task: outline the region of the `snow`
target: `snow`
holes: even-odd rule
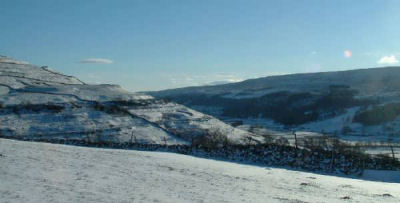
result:
[[[10,63],[5,63],[0,61],[0,84],[7,84],[14,88],[20,88],[31,85],[62,84],[84,84],[76,78],[71,76],[67,76],[50,70],[48,68],[35,66],[30,64]]]
[[[308,130],[316,132],[323,132],[333,134],[340,134],[343,127],[352,125],[352,121],[355,114],[359,109],[359,107],[356,107],[352,108],[346,109],[345,113],[339,115],[332,118],[328,118],[328,119],[311,122],[304,124],[298,127]]]
[[[262,142],[263,138],[247,131],[235,128],[213,117],[185,107],[185,106],[170,102],[169,103],[153,104],[148,105],[141,108],[135,108],[129,109],[129,112],[137,116],[158,124],[163,128],[171,132],[175,132],[187,140],[191,140],[192,136],[195,136],[195,132],[200,132],[200,134],[204,134],[208,131],[221,133],[227,137],[232,143],[242,144],[246,142],[246,137],[251,136],[255,140]]]
[[[128,115],[111,115],[101,111],[97,111],[90,108],[72,108],[68,107],[61,113],[56,114],[51,112],[12,114],[1,114],[0,121],[2,125],[0,129],[5,129],[12,130],[13,134],[8,136],[23,136],[33,138],[37,136],[41,137],[46,136],[52,139],[76,139],[87,140],[87,135],[94,132],[101,137],[101,141],[108,141],[117,143],[130,142],[133,135],[137,142],[144,143],[164,143],[164,139],[169,144],[188,144],[187,142],[177,137],[142,119],[133,117]]]
[[[349,202],[400,202],[400,183],[393,183],[377,182],[341,177],[337,177],[276,168],[263,167],[206,159],[171,153],[77,147],[53,144],[17,141],[0,139],[0,202],[7,202],[343,202],[347,197]]]

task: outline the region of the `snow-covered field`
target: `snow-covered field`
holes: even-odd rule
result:
[[[172,153],[90,148],[42,143],[28,142],[0,139],[0,202],[344,202],[400,202],[400,184],[368,181],[273,168],[260,167],[206,159]]]

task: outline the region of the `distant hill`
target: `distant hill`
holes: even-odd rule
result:
[[[400,67],[375,68],[330,72],[296,74],[273,76],[247,80],[241,82],[219,85],[190,87],[152,92],[147,93],[155,97],[169,99],[226,120],[238,119],[248,124],[250,120],[257,120],[271,128],[286,128],[345,135],[384,136],[389,139],[399,137],[400,131],[399,119],[400,111]]]

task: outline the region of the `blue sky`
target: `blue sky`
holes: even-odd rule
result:
[[[76,76],[89,83],[116,83],[131,91],[154,90],[194,85],[206,84],[216,81],[237,81],[245,79],[279,74],[339,70],[397,65],[400,58],[400,1],[392,0],[289,0],[261,1],[243,0],[160,0],[122,1],[42,0],[38,1],[26,0],[2,0],[0,8],[0,55],[5,55],[39,65],[47,65],[55,70]]]

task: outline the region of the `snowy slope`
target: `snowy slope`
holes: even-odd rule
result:
[[[236,143],[241,143],[246,136],[255,136],[252,134],[232,127],[210,116],[192,110],[184,106],[169,102],[165,102],[144,94],[128,92],[117,85],[104,84],[100,85],[88,85],[74,77],[55,72],[46,67],[41,67],[18,61],[5,57],[0,57],[0,136],[30,139],[65,140],[84,140],[90,142],[108,142],[121,143],[134,142],[152,144],[189,144],[195,131],[200,136],[207,136],[210,129],[229,133],[229,139]]]
[[[262,136],[257,136],[247,131],[235,128],[211,116],[205,115],[199,112],[178,104],[172,103],[165,104],[151,104],[143,108],[128,109],[133,114],[139,116],[158,124],[162,127],[178,134],[188,140],[190,140],[192,136],[200,135],[205,131],[213,133],[213,132],[217,132],[227,136],[232,142],[238,144],[247,142],[244,138],[248,136],[254,137],[252,138],[261,142],[265,141]]]
[[[221,85],[189,87],[152,92],[147,93],[158,98],[166,98],[202,112],[215,116],[220,119],[241,120],[245,123],[253,119],[264,119],[267,127],[274,130],[279,126],[267,121],[272,120],[279,125],[296,130],[305,130],[313,132],[323,132],[338,135],[367,136],[374,137],[378,140],[395,140],[400,131],[400,111],[394,109],[381,113],[385,115],[395,112],[398,116],[394,119],[383,120],[369,125],[355,120],[356,115],[378,107],[390,104],[400,105],[400,67],[385,67],[381,68],[375,68],[343,71],[297,74],[265,77],[247,80],[240,82]]]
[[[16,141],[4,139],[0,139],[0,202],[364,202],[400,202],[400,183],[387,183],[321,175],[275,168],[268,168],[199,158],[171,153],[89,148],[51,144]],[[400,181],[400,176],[393,173],[389,176]]]

